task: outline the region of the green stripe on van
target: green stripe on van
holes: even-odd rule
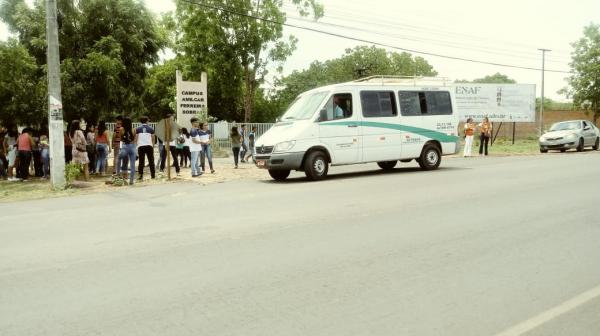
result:
[[[441,142],[451,142],[453,143],[458,141],[460,137],[450,135],[440,132],[432,130],[397,124],[384,123],[378,122],[356,121],[346,121],[342,122],[329,122],[321,123],[322,126],[328,126],[326,125],[337,126],[343,126],[354,125],[367,127],[371,127],[391,129],[413,133],[421,135],[425,137],[437,140]]]

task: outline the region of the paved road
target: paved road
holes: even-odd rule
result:
[[[0,205],[0,335],[389,335],[598,335],[600,328],[600,237],[599,202],[600,152],[529,157],[446,159],[439,171],[423,172],[408,163],[390,173],[381,173],[374,165],[334,168],[330,179],[316,183],[305,182],[299,174],[283,184],[266,181],[241,181],[205,186],[184,183],[133,189],[121,188],[116,192]]]

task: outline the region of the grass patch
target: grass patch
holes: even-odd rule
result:
[[[6,202],[28,200],[40,199],[54,197],[73,195],[79,192],[79,189],[68,188],[64,190],[54,191],[49,181],[43,180],[31,179],[30,181],[24,182],[18,182],[0,181],[0,202]]]
[[[533,139],[529,138],[528,139],[516,140],[514,144],[512,144],[512,139],[502,138],[498,137],[493,145],[488,148],[490,154],[517,154],[534,154],[539,153],[539,143],[537,138]],[[476,151],[475,148],[479,149],[479,143],[477,140],[474,145],[474,152]]]

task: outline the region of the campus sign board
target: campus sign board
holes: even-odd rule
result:
[[[470,117],[477,121],[487,117],[493,122],[535,122],[536,92],[536,87],[532,84],[487,84],[465,83],[452,84],[455,94],[457,109],[460,117],[463,121]]]
[[[182,76],[178,69],[176,73],[177,101],[177,123],[182,127],[189,129],[191,128],[191,124],[190,120],[195,116],[199,117],[202,121],[206,121],[207,115],[207,74],[203,72],[201,75],[201,82],[183,81]]]

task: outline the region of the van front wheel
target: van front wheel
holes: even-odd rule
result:
[[[279,170],[269,169],[268,171],[270,175],[274,180],[278,181],[282,181],[286,179],[290,174],[290,170]]]
[[[428,145],[424,147],[418,162],[420,166],[423,170],[434,170],[438,168],[441,162],[441,155],[440,151],[438,147],[433,145]]]
[[[328,170],[329,163],[326,156],[323,152],[319,151],[314,151],[309,153],[304,163],[304,169],[306,177],[310,180],[320,180],[326,177]]]

